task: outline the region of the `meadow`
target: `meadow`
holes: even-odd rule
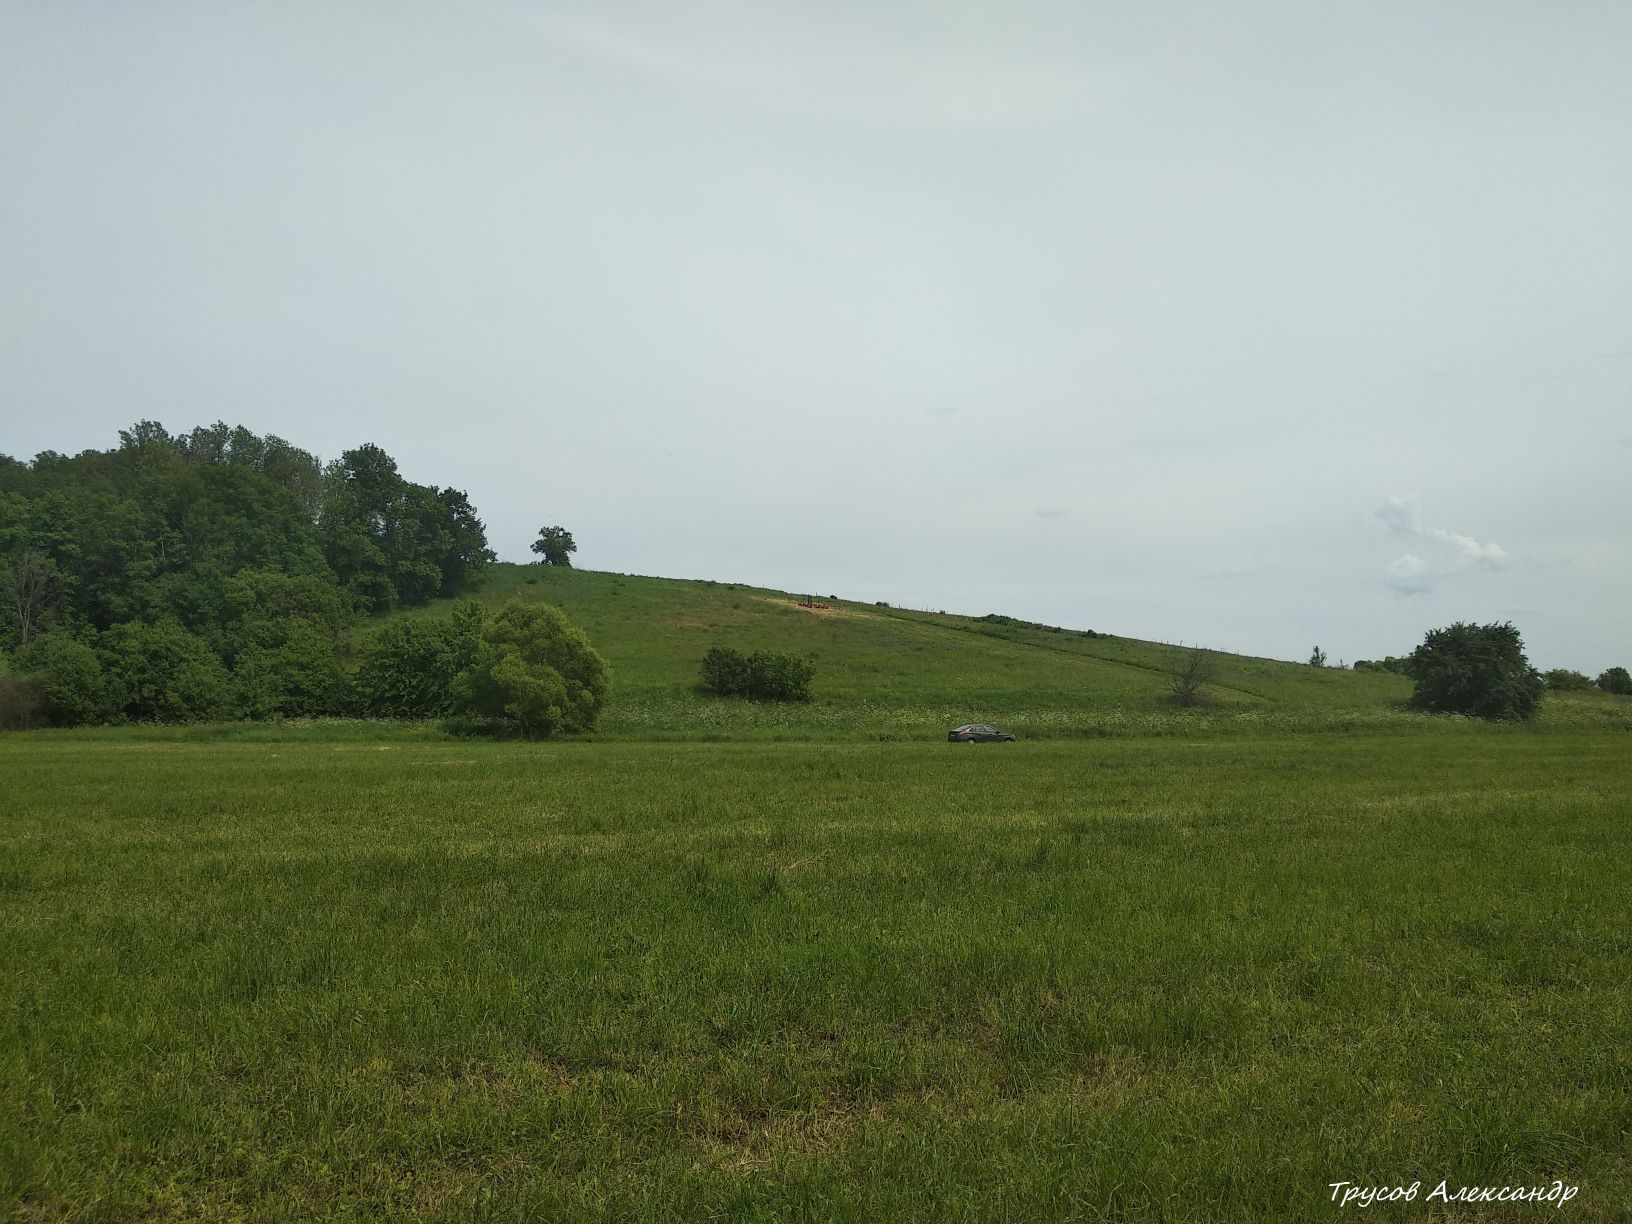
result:
[[[571,1219],[1249,1220],[1334,1218],[1329,1184],[1579,1185],[1561,1218],[1610,1221],[1632,1215],[1632,760],[1625,726],[1600,717],[1529,731],[1359,709],[1342,728],[1299,732],[1290,707],[1268,720],[1216,715],[1171,734],[1144,708],[1102,735],[1083,728],[1116,711],[1075,708],[1060,736],[974,749],[904,735],[937,701],[932,681],[900,705],[921,712],[862,739],[737,727],[720,742],[641,740],[628,728],[586,742],[486,743],[412,726],[168,728],[15,734],[0,743],[0,1216],[22,1220]],[[1543,1219],[1547,1205],[1432,1206],[1419,1199],[1368,1210],[1397,1219]],[[626,699],[687,701],[658,682]]]

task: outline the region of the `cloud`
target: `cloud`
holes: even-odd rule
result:
[[[1035,511],[1035,516],[1041,518],[1058,518],[1066,516],[1068,511],[1061,508],[1040,508]]]
[[[1495,571],[1506,568],[1512,559],[1498,543],[1478,539],[1447,528],[1426,523],[1417,495],[1391,495],[1374,514],[1394,536],[1437,544],[1432,562],[1410,551],[1392,560],[1386,568],[1389,585],[1402,594],[1419,594],[1431,590],[1434,582],[1450,575],[1473,570]]]
[[[1431,588],[1422,580],[1428,565],[1416,554],[1406,553],[1390,562],[1387,568],[1389,583],[1399,594],[1412,595],[1425,593]]]
[[[1403,581],[1418,577],[1425,572],[1427,565],[1420,557],[1407,553],[1391,562],[1387,568],[1391,577]]]
[[[1394,535],[1412,535],[1421,531],[1422,521],[1418,498],[1414,496],[1391,495],[1375,513],[1376,517],[1382,520]]]

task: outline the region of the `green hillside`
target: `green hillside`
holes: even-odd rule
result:
[[[563,609],[613,665],[613,692],[600,725],[602,734],[692,738],[856,733],[869,738],[923,735],[965,721],[992,721],[1030,735],[1184,734],[1267,725],[1286,730],[1430,725],[1437,721],[1401,710],[1412,684],[1399,676],[1220,653],[1210,709],[1175,711],[1168,695],[1168,669],[1184,648],[1150,641],[973,616],[902,609],[818,595],[829,611],[799,608],[803,596],[741,584],[649,577],[531,565],[501,564],[493,566],[477,598],[492,605],[514,598],[549,602]],[[713,645],[793,651],[815,658],[814,700],[807,706],[778,706],[706,697],[695,690],[701,657]],[[1632,703],[1602,694],[1550,695],[1541,722],[1632,724]],[[451,603],[440,601],[399,615],[447,615]]]
[[[1119,720],[1176,718],[1167,697],[1167,668],[1181,649],[1159,643],[959,615],[898,609],[825,597],[830,610],[801,609],[798,595],[738,584],[656,578],[540,566],[496,565],[479,598],[494,604],[513,598],[553,602],[582,627],[614,667],[614,692],[602,727],[609,732],[776,730],[858,727],[914,731],[958,721],[1001,720],[1034,733],[1094,732]],[[1384,673],[1361,673],[1222,654],[1214,715],[1305,713],[1322,718],[1360,714],[1388,717],[1411,690],[1406,680]],[[709,699],[694,692],[701,657],[712,645],[795,651],[815,658],[815,699],[808,708],[768,707]],[[404,615],[445,615],[446,603]]]

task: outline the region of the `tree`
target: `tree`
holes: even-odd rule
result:
[[[571,568],[570,554],[576,551],[576,546],[570,533],[560,526],[548,526],[540,529],[538,539],[530,546],[531,551],[541,555],[541,564]]]
[[[312,621],[289,620],[239,653],[233,675],[239,712],[246,718],[335,716],[353,713],[354,700],[351,680],[339,659],[334,638]]]
[[[1632,676],[1625,667],[1615,666],[1607,669],[1597,679],[1596,684],[1604,692],[1620,695],[1632,695]]]
[[[61,630],[55,630],[39,636],[18,656],[19,668],[29,676],[43,696],[44,713],[53,725],[74,726],[107,721],[114,714],[101,662],[94,649]]]
[[[1409,658],[1410,674],[1416,685],[1410,705],[1429,712],[1462,714],[1498,721],[1525,721],[1533,717],[1539,707],[1544,688],[1543,676],[1528,664],[1519,632],[1511,623],[1479,625],[1458,622],[1448,627],[1430,631]]]
[[[1544,677],[1547,688],[1553,691],[1585,691],[1593,688],[1593,681],[1583,673],[1569,669],[1557,668],[1545,672]]]
[[[486,616],[480,606],[468,600],[456,607],[452,617],[443,619],[402,618],[389,621],[364,646],[356,677],[357,694],[363,711],[380,716],[403,718],[439,718],[453,712],[455,679],[475,661]]]
[[[1206,686],[1215,682],[1218,675],[1217,661],[1210,652],[1200,647],[1193,647],[1176,658],[1169,666],[1169,691],[1175,705],[1186,709],[1207,704],[1209,696],[1201,691]]]
[[[546,604],[527,604],[511,601],[482,625],[473,663],[458,676],[453,685],[454,713],[512,726],[529,735],[591,730],[604,703],[610,680],[608,666],[582,633],[558,610]]]
[[[1314,648],[1308,662],[1311,667],[1320,668],[1326,667],[1328,658],[1325,651],[1317,645]]]
[[[121,623],[98,637],[97,647],[111,702],[128,718],[136,721],[181,722],[208,720],[225,716],[231,710],[233,695],[231,680],[220,660],[201,639],[172,620],[151,625],[138,622]]]
[[[42,619],[52,603],[58,585],[55,567],[47,556],[35,549],[23,549],[10,558],[0,561],[0,589],[15,616],[17,644],[25,648],[39,631]]]

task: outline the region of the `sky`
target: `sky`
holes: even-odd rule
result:
[[[1515,622],[1536,665],[1597,672],[1632,653],[1632,6],[1621,0],[1434,0],[1035,3],[543,2],[194,4],[0,0],[0,454],[107,448],[132,421],[243,424],[331,458],[366,441],[385,447],[411,480],[467,489],[501,558],[523,562],[541,525],[568,527],[582,568],[727,581],[1048,623],[1298,660],[1319,644],[1334,662],[1408,653],[1427,630],[1458,620]]]

